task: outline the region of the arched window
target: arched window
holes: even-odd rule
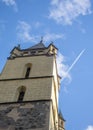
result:
[[[30,74],[31,68],[32,65],[29,63],[26,65],[26,69],[25,78],[28,78]]]
[[[18,100],[16,101],[21,102],[22,102],[25,94],[26,89],[23,85],[20,89],[19,87],[19,91]]]
[[[25,78],[28,78],[30,73],[31,68],[29,66],[26,71]]]

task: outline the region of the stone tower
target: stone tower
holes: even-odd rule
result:
[[[42,42],[41,40],[41,42],[27,49],[21,49],[20,46],[16,47],[14,47],[10,54],[10,55],[7,60],[6,64],[1,74],[0,75],[0,130],[64,130],[64,120],[60,113],[59,117],[58,114],[58,99],[59,81],[60,79],[57,72],[56,57],[57,52],[57,48],[52,44],[50,44],[47,48]]]

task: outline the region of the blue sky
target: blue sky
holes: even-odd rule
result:
[[[66,130],[93,130],[93,78],[93,61],[92,59],[93,53],[93,2],[92,0],[0,0],[0,72],[3,67],[10,52],[14,46],[21,45],[21,48],[27,48],[38,43],[41,39],[42,35],[45,45],[47,46],[53,41],[55,46],[59,49],[59,52],[57,60],[59,74],[64,78],[61,82],[60,94],[59,99],[59,108],[62,112],[66,121],[65,126]]]

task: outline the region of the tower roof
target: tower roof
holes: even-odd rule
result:
[[[41,40],[39,43],[32,46],[26,49],[21,49],[19,44],[18,46],[13,48],[13,50],[9,53],[11,53],[10,57],[13,57],[11,58],[16,57],[30,56],[31,56],[35,55],[33,56],[38,55],[54,55],[52,54],[56,55],[57,53],[57,49],[53,44],[52,42],[48,47],[45,46],[42,39]]]
[[[41,40],[40,43],[37,44],[27,49],[36,49],[43,48],[41,49],[45,48],[45,46],[42,42]]]

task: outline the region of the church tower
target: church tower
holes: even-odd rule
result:
[[[21,49],[20,46],[16,47],[14,47],[9,56],[2,72],[0,75],[0,130],[64,130],[64,120],[60,113],[59,117],[58,114],[58,96],[60,77],[58,76],[57,69],[56,59],[57,49],[53,44],[51,44],[47,47],[40,41],[41,42],[29,48],[25,49]]]

